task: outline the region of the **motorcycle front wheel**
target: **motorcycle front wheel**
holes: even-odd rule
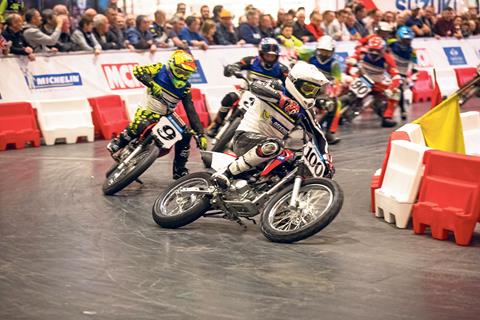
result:
[[[307,238],[317,233],[330,224],[338,214],[342,207],[343,203],[343,192],[338,184],[333,180],[322,178],[311,178],[303,181],[298,196],[297,206],[294,208],[290,207],[290,201],[292,194],[293,184],[275,195],[267,204],[261,216],[261,230],[265,237],[271,241],[282,243],[293,243]]]
[[[159,148],[154,144],[150,144],[142,150],[121,169],[119,169],[119,165],[114,166],[107,171],[107,176],[102,188],[104,195],[113,195],[122,190],[134,181],[150,167],[157,158],[159,154]]]
[[[202,216],[210,207],[210,196],[205,194],[187,193],[181,193],[182,188],[197,188],[200,190],[207,190],[211,185],[210,179],[211,174],[207,172],[197,172],[185,176],[175,181],[166,188],[157,198],[154,203],[152,210],[152,216],[155,221],[160,227],[174,229],[184,226],[193,222]]]

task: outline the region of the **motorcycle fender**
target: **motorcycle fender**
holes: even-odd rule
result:
[[[201,151],[201,156],[205,166],[208,169],[212,169],[216,171],[223,169],[233,162],[236,158],[235,156],[223,153],[208,151]]]

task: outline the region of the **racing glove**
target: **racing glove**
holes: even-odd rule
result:
[[[300,107],[297,102],[292,99],[285,97],[287,96],[282,95],[280,99],[279,105],[286,113],[292,117],[296,118],[300,112]]]
[[[198,147],[202,150],[207,150],[208,144],[207,139],[205,135],[201,134],[202,135],[197,135]]]
[[[240,71],[240,69],[237,65],[231,64],[233,65],[227,65],[224,69],[224,76],[229,77],[233,76],[235,73]]]

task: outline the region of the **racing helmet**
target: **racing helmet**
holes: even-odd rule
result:
[[[329,82],[325,75],[314,66],[303,61],[298,61],[291,69],[287,78],[285,81],[285,86],[287,91],[304,109],[308,110],[314,106],[316,98],[323,94],[324,94],[326,86]]]
[[[331,36],[325,35],[321,37],[317,43],[316,50],[316,56],[319,61],[324,64],[328,62],[332,59],[335,52],[336,43]]]
[[[401,26],[397,31],[396,34],[397,40],[398,38],[399,44],[403,47],[410,47],[411,43],[415,36],[413,32],[410,27],[405,26]]]
[[[373,61],[377,61],[382,58],[383,58],[385,52],[385,48],[386,46],[385,42],[381,37],[377,36],[374,36],[369,39],[366,47],[367,51],[367,56]]]
[[[181,88],[185,86],[187,82],[191,75],[197,71],[197,67],[194,59],[192,55],[183,50],[176,50],[169,59],[167,63],[167,67],[168,73],[172,82],[176,88]]]
[[[271,38],[263,38],[259,44],[259,54],[261,61],[263,67],[267,69],[271,69],[279,59],[280,51],[280,47],[278,43],[275,39]],[[270,56],[274,54],[274,57]]]

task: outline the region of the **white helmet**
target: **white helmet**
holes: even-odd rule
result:
[[[318,59],[321,63],[326,63],[332,59],[335,51],[336,43],[331,36],[325,35],[318,40],[316,50],[316,55]]]
[[[298,61],[290,71],[285,83],[286,90],[303,108],[308,110],[315,105],[316,98],[324,93],[325,87],[329,82],[323,73],[314,66],[303,61]]]
[[[377,29],[376,27],[376,32],[382,31],[388,33],[392,33],[393,31],[393,25],[385,21],[380,21],[378,24]]]

